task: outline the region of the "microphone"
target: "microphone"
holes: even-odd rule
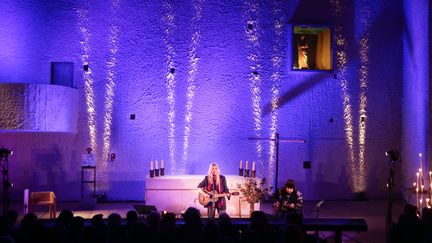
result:
[[[318,202],[313,209],[313,210],[311,211],[316,213],[316,217],[319,218],[319,214],[320,208],[325,201],[323,200],[322,200]]]

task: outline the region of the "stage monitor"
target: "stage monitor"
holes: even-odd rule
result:
[[[308,70],[329,71],[333,70],[332,46],[331,29],[330,27],[307,25],[299,25],[293,24],[292,43],[292,69],[298,71]]]
[[[155,206],[153,205],[133,205],[134,209],[136,210],[139,215],[147,215],[149,214],[153,211],[158,212]]]

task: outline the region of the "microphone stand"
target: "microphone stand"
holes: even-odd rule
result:
[[[391,161],[389,171],[389,176],[387,180],[387,194],[388,208],[386,218],[386,241],[387,243],[391,243],[391,231],[393,222],[392,217],[392,200],[391,193],[393,189],[394,185],[394,176],[393,165],[394,161]]]
[[[2,179],[3,185],[2,205],[3,213],[3,215],[6,215],[9,210],[10,199],[9,198],[9,190],[11,186],[11,184],[9,180],[8,168],[9,163],[8,162],[8,158],[7,156],[5,157],[1,157],[0,160],[1,165],[2,169],[2,175],[3,181]]]
[[[322,205],[324,202],[324,200],[323,200],[319,202],[318,202],[314,208],[313,211],[315,212],[317,220],[319,217],[320,209]],[[320,240],[319,233],[318,229],[316,232],[315,230],[315,238],[318,243]]]

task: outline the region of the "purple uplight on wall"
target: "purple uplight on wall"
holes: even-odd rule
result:
[[[180,170],[178,172],[182,174],[186,174],[186,163],[188,163],[189,144],[190,142],[191,129],[192,111],[195,94],[196,84],[195,85],[198,68],[198,64],[199,58],[197,54],[197,50],[199,46],[201,38],[201,32],[199,23],[201,19],[202,15],[202,9],[203,1],[198,1],[194,2],[194,6],[195,12],[192,21],[191,25],[193,30],[190,43],[190,49],[188,57],[189,59],[189,69],[187,81],[188,82],[187,89],[187,98],[185,112],[185,119],[183,147],[182,159],[179,166]]]
[[[175,141],[176,133],[176,123],[175,125],[176,112],[175,108],[176,102],[176,93],[175,66],[174,59],[176,54],[172,40],[174,37],[175,15],[173,11],[173,7],[169,2],[164,2],[163,6],[164,12],[163,18],[164,28],[164,41],[167,49],[165,58],[166,66],[168,70],[166,78],[167,99],[169,106],[168,118],[169,124],[169,133],[168,137],[170,156],[169,164],[170,164],[169,170],[171,174],[177,174],[179,169],[176,158],[176,145]]]
[[[86,102],[87,122],[88,124],[89,140],[90,138],[89,145],[93,150],[95,154],[98,150],[97,149],[96,133],[97,135],[96,116],[96,106],[95,102],[94,81],[92,73],[92,67],[89,67],[90,54],[91,50],[90,43],[91,34],[88,25],[89,25],[88,10],[84,9],[79,9],[77,10],[79,29],[81,34],[81,38],[80,42],[81,46],[81,57],[82,65],[86,67],[82,74],[85,86],[84,90]],[[83,5],[83,7],[87,7],[87,5]]]
[[[114,103],[115,91],[115,86],[117,79],[116,65],[117,63],[117,55],[118,49],[120,45],[119,40],[120,30],[117,22],[118,22],[117,10],[119,9],[119,0],[113,0],[112,5],[112,14],[113,14],[109,37],[109,44],[110,54],[109,59],[107,63],[107,82],[105,86],[105,106],[104,123],[103,142],[102,161],[106,163],[100,163],[105,167],[108,160],[109,154],[111,147],[112,120],[113,118],[112,116]]]
[[[244,17],[247,21],[244,29],[244,33],[248,42],[248,55],[247,57],[250,70],[249,78],[252,114],[254,122],[254,134],[257,138],[262,136],[262,112],[261,108],[262,104],[262,80],[261,76],[262,70],[261,50],[262,44],[261,27],[262,29],[261,20],[261,9],[258,1],[245,1],[244,6]],[[256,154],[258,162],[258,169],[263,169],[263,146],[261,141],[257,140],[256,142]],[[269,181],[273,181],[273,171],[274,165],[269,163],[269,170],[268,177]],[[268,174],[261,170],[257,172],[261,174]]]

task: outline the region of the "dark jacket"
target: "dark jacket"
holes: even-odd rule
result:
[[[214,185],[215,187],[214,189],[213,184],[214,183],[210,184],[208,182],[208,176],[205,176],[204,180],[200,183],[199,184],[197,188],[201,188],[210,191],[216,190],[218,194],[219,193],[229,193],[229,190],[227,186],[226,179],[223,175],[220,175],[220,181],[221,185]],[[213,203],[211,202],[208,204],[204,206],[206,207],[213,207],[224,210],[226,209],[226,201],[225,197],[220,197],[217,202]]]

